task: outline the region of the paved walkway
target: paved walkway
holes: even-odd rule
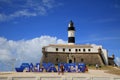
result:
[[[88,72],[84,73],[69,73],[67,72],[63,74],[65,75],[60,74],[59,76],[58,73],[50,72],[52,73],[44,72],[0,72],[0,77],[120,77],[120,75],[115,75],[107,73],[106,73],[102,70],[89,70]]]

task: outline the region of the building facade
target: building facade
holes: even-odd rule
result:
[[[108,65],[109,61],[108,63],[108,53],[106,49],[102,49],[104,48],[100,45],[96,45],[90,44],[81,45],[75,44],[75,29],[74,24],[71,20],[68,26],[68,43],[66,44],[51,44],[47,46],[44,46],[42,49],[43,56],[42,57],[41,62],[50,62],[56,64],[61,63],[59,62],[66,63],[78,63],[83,62],[90,65],[98,64],[103,65]]]

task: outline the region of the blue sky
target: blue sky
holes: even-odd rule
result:
[[[37,46],[32,43],[38,44],[37,48],[40,48],[45,45],[47,45],[51,43],[65,43],[67,40],[67,30],[68,24],[70,20],[73,20],[76,30],[76,35],[75,33],[76,40],[76,44],[93,44],[102,45],[103,47],[104,48],[108,50],[110,56],[114,53],[117,58],[117,61],[120,65],[120,1],[118,0],[0,0],[0,43],[1,41],[0,47],[0,51],[1,53],[4,57],[12,59],[10,56],[17,57],[21,56],[18,54],[23,53],[27,55],[26,53],[31,53],[28,51],[27,52],[21,47],[27,45],[28,50],[32,48],[34,47],[28,47],[28,43],[32,46]],[[37,53],[37,51],[41,53],[41,49],[39,50],[37,49],[36,51],[34,50],[32,51]],[[3,64],[4,59],[1,58],[1,64]],[[22,52],[17,49],[21,48],[23,52]],[[27,59],[28,62],[31,59]],[[36,62],[39,58],[35,60]],[[40,46],[38,45],[40,42]],[[3,69],[5,68],[0,68]]]

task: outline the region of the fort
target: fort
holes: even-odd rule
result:
[[[112,57],[108,57],[108,53],[107,50],[102,47],[102,45],[85,44],[83,45],[79,44],[75,44],[75,30],[76,32],[74,24],[71,20],[68,26],[68,43],[66,44],[51,44],[47,46],[45,46],[42,48],[42,52],[43,54],[42,58],[40,62],[47,62],[45,63],[50,62],[56,64],[61,63],[59,62],[64,63],[77,63],[84,62],[85,64],[92,65],[98,64],[101,65],[113,65],[115,64],[114,59],[114,54]]]

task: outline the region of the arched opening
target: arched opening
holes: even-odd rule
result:
[[[76,62],[76,58],[74,58],[74,64]]]
[[[70,58],[69,63],[72,63],[72,60]]]
[[[56,58],[56,62],[58,62],[58,58]]]
[[[82,62],[85,60],[82,58],[81,61]]]
[[[57,57],[56,59],[56,64],[58,64],[59,63],[59,59]]]

